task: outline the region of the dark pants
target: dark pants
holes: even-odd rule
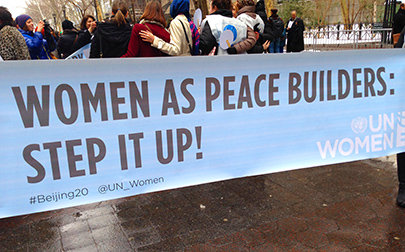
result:
[[[405,152],[401,153],[398,153],[397,155],[398,179],[400,183],[405,183]]]

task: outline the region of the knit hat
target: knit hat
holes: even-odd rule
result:
[[[68,20],[64,20],[62,23],[62,26],[63,30],[68,29],[74,29],[74,26],[72,22]]]
[[[28,15],[24,14],[20,15],[15,19],[16,24],[18,25],[20,29],[23,29],[26,23],[29,19],[33,19]]]
[[[254,6],[256,5],[256,1],[254,0],[237,0],[238,7],[239,6],[243,7],[246,6]]]

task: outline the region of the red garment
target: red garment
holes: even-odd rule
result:
[[[168,56],[164,53],[159,50],[159,49],[152,47],[150,43],[146,42],[143,42],[138,33],[142,30],[149,30],[145,25],[146,24],[154,35],[160,38],[166,42],[170,42],[170,35],[168,31],[162,27],[157,24],[151,23],[147,23],[143,24],[135,24],[133,28],[131,36],[128,47],[127,53],[121,57],[147,57]]]

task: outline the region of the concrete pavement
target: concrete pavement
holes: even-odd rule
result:
[[[382,158],[290,171],[213,183],[142,195],[110,201],[36,214],[0,219],[0,251],[6,251],[163,251],[405,251],[405,210],[396,206],[397,181],[394,156]]]

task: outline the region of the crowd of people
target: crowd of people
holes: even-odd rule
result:
[[[126,2],[121,0],[115,0],[112,5],[112,15],[109,20],[98,23],[92,15],[85,15],[82,20],[80,28],[76,28],[72,22],[66,19],[62,23],[63,33],[59,36],[45,21],[38,21],[36,28],[32,18],[27,14],[19,15],[14,21],[9,11],[4,7],[0,7],[0,55],[3,60],[42,59],[64,59],[91,42],[90,58],[129,57],[181,56],[200,55],[219,55],[249,53],[282,53],[286,44],[286,52],[299,52],[304,49],[303,32],[305,26],[294,10],[291,15],[291,19],[285,25],[283,21],[277,14],[277,9],[272,9],[270,17],[267,16],[264,0],[238,0],[234,3],[230,0],[213,0],[210,5],[209,14],[200,24],[194,24],[190,14],[190,0],[173,0],[170,7],[170,14],[172,19],[168,27],[160,2],[155,0],[149,1],[139,23],[131,25],[127,17],[129,12]],[[226,47],[220,45],[220,38],[222,33],[227,30],[234,36]]]
[[[202,55],[220,55],[250,53],[282,53],[286,46],[286,52],[299,52],[304,50],[304,43],[303,34],[305,29],[303,20],[297,16],[297,11],[291,11],[291,18],[285,23],[277,14],[277,9],[272,9],[270,17],[267,17],[264,0],[237,0],[233,5],[231,0],[212,0],[209,9],[210,14],[202,22],[200,27],[192,21],[189,10],[190,0],[173,0],[170,7],[170,14],[173,19],[168,28],[160,2],[156,0],[149,1],[139,23],[132,26],[127,18],[129,9],[123,0],[115,0],[112,6],[112,15],[110,20],[106,22],[97,22],[93,16],[85,15],[80,25],[80,29],[75,28],[71,21],[67,20],[62,22],[63,34],[59,37],[44,21],[39,21],[36,28],[31,17],[27,15],[19,15],[14,21],[8,9],[0,6],[0,60],[26,60],[66,58],[84,45],[91,43],[90,58],[131,57],[181,56]],[[397,198],[397,204],[405,208],[405,152],[397,155],[398,163],[399,192]],[[403,3],[394,19],[394,34],[398,34],[399,39],[396,43],[396,47],[402,47],[405,30],[405,4]],[[221,35],[225,32],[232,35],[231,42],[224,46],[220,44]]]

